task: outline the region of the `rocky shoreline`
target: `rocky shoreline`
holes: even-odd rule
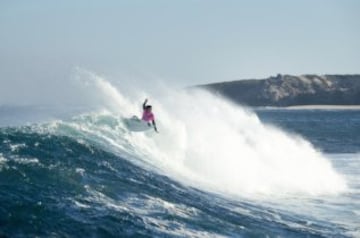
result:
[[[291,107],[296,106],[319,105],[347,106],[352,105],[360,105],[360,75],[304,75],[298,76],[277,74],[279,75],[265,79],[258,79],[240,80],[228,82],[215,83],[195,86],[201,88],[206,89],[230,99],[236,103],[250,106]]]

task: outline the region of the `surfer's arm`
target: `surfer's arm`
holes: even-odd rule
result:
[[[146,98],[143,104],[143,108],[145,111],[147,101],[148,101]]]

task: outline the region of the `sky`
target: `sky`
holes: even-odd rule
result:
[[[265,78],[278,73],[287,74],[351,74],[360,73],[360,0],[301,0],[296,1],[280,0],[150,0],[61,0],[0,0],[0,104],[10,103],[21,98],[25,101],[39,94],[44,97],[55,94],[68,86],[63,82],[68,81],[75,68],[79,67],[104,76],[118,85],[134,85],[144,87],[160,82],[180,88],[192,85],[240,79]]]

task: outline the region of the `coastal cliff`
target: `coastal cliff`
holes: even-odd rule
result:
[[[269,106],[282,107],[302,105],[360,105],[360,75],[303,75],[299,76],[285,75],[278,74],[277,76],[264,79],[260,79],[242,80],[209,84],[196,86],[197,87],[203,88],[224,96],[237,103],[252,106]]]

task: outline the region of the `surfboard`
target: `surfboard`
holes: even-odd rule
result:
[[[149,126],[145,121],[139,119],[138,117],[134,116],[130,118],[123,118],[124,123],[129,130],[135,132],[142,132],[147,131],[153,128],[151,127],[153,126]]]

